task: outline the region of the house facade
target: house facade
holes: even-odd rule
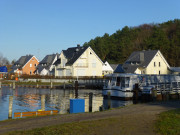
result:
[[[146,74],[169,74],[169,70],[170,66],[169,65],[162,54],[159,50],[150,50],[146,51],[139,51],[133,52],[127,60],[122,66],[126,74],[127,73]]]
[[[110,64],[106,61],[103,65],[102,70],[102,75],[112,74],[114,71]]]
[[[55,71],[54,72],[55,65],[54,64],[57,60],[59,56],[59,54],[50,54],[52,55],[47,55],[42,59],[44,60],[40,61],[39,65],[37,67],[36,74],[43,75],[54,75]]]
[[[67,50],[62,50],[62,51],[59,58],[55,63],[55,76],[102,76],[102,67],[103,63],[101,60],[92,49],[92,48],[88,46],[82,47],[78,45],[77,47],[68,48]]]
[[[18,75],[26,74],[29,75],[34,75],[35,73],[36,68],[39,63],[38,59],[34,56],[32,55],[25,55],[27,56],[22,56],[18,59],[20,60],[17,60],[11,68],[12,69],[10,73],[14,73]]]

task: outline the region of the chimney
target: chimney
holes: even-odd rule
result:
[[[80,47],[80,44],[77,44],[77,47]]]
[[[144,62],[144,52],[140,52],[140,62]]]

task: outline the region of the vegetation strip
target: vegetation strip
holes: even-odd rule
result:
[[[157,132],[163,135],[180,135],[180,109],[174,109],[176,110],[167,111],[169,112],[164,112],[159,115],[159,118],[155,125],[156,129],[156,133]]]

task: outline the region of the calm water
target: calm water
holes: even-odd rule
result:
[[[69,109],[69,99],[75,98],[74,97],[74,91],[72,90],[59,90],[55,89],[55,90],[44,89],[24,88],[17,88],[14,90],[8,87],[2,87],[2,89],[0,89],[0,121],[8,119],[9,100],[9,96],[13,96],[13,115],[15,111],[16,112],[20,112],[35,111],[41,109],[41,99],[42,95],[45,95],[45,110],[61,110],[62,113],[67,113]],[[78,97],[79,98],[85,99],[85,111],[88,112],[89,106],[89,93],[92,92],[93,94],[93,106],[92,110],[95,111],[99,111],[99,107],[103,105],[106,109],[107,105],[107,100],[102,98],[102,91],[100,90],[79,90]],[[131,100],[127,102],[118,100],[111,100],[111,105],[113,108],[123,106],[128,104],[132,104]]]

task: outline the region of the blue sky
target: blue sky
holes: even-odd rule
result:
[[[66,49],[69,47],[74,47],[78,44],[84,45],[84,43],[89,41],[97,36],[103,36],[105,33],[112,34],[125,26],[131,27],[140,25],[146,23],[161,23],[169,20],[180,19],[180,0],[110,0],[0,0],[0,53],[5,57],[11,62],[14,59],[19,59],[19,57],[28,54],[32,54],[41,60],[45,55],[55,53],[60,53],[62,49]]]

